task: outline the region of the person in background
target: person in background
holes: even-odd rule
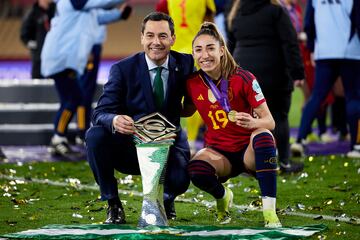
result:
[[[307,4],[304,23],[304,28],[308,37],[307,42],[307,46],[313,53],[313,58],[316,64],[315,71],[315,81],[313,90],[310,98],[303,110],[297,141],[294,145],[293,150],[297,147],[299,154],[304,153],[304,148],[302,142],[305,138],[318,111],[321,103],[332,88],[336,80],[340,75],[344,87],[346,103],[346,114],[350,135],[350,150],[347,154],[348,157],[355,158],[360,158],[360,4],[359,0],[349,1],[335,1],[309,0]]]
[[[0,149],[0,162],[4,162],[8,159],[7,158],[5,154],[1,148]]]
[[[303,31],[303,23],[302,25],[303,18],[302,9],[296,0],[280,0],[279,2],[286,10],[295,29],[297,34],[299,45],[300,50],[304,66],[305,74],[305,79],[304,83],[300,88],[302,91],[304,98],[304,104],[307,102],[311,91],[313,87],[314,77],[314,72],[315,70],[310,57],[310,52],[306,45],[306,35]],[[333,95],[329,94],[326,100],[322,104],[321,110],[317,113],[317,121],[319,132],[320,138],[325,135],[327,129],[326,124],[327,107],[333,102]],[[311,131],[309,134],[309,141],[312,141],[316,139],[316,136]]]
[[[166,14],[169,14],[168,10],[167,1],[168,0],[160,0],[156,3],[155,10],[158,12],[162,12]]]
[[[194,62],[191,55],[176,52],[170,50],[175,41],[174,23],[170,16],[160,12],[154,12],[147,15],[142,22],[141,35],[141,41],[144,51],[135,54],[118,62],[111,67],[108,81],[104,86],[104,91],[93,114],[93,126],[87,131],[86,141],[88,161],[101,192],[101,199],[108,202],[107,217],[105,223],[125,224],[125,213],[118,194],[118,184],[114,174],[114,170],[127,174],[140,175],[139,165],[133,136],[134,130],[134,121],[155,112],[159,112],[179,129],[174,144],[170,148],[165,177],[164,190],[164,205],[168,219],[174,219],[176,215],[174,204],[175,197],[186,191],[190,183],[186,169],[190,156],[189,147],[185,133],[180,128],[180,114],[182,107],[181,101],[185,92],[185,82],[187,78],[194,70]]]
[[[227,41],[227,34],[226,25],[225,10],[226,6],[232,1],[230,0],[214,0],[216,8],[216,14],[214,18],[214,22],[223,36],[226,41]]]
[[[350,138],[348,124],[347,126],[346,111],[346,101],[343,83],[340,77],[338,77],[334,84],[334,86],[332,90],[334,97],[334,101],[332,105],[331,106],[330,113],[331,118],[331,129],[332,133],[334,133],[338,135],[338,140],[343,141],[349,141]]]
[[[221,224],[225,224],[231,221],[229,210],[233,196],[231,189],[222,185],[227,179],[235,177],[244,172],[255,176],[258,181],[261,191],[265,227],[282,227],[276,213],[276,182],[277,160],[275,142],[270,131],[274,129],[275,124],[259,85],[254,75],[238,66],[225,45],[225,40],[213,23],[205,22],[193,40],[193,57],[201,69],[190,77],[187,82],[187,97],[185,98],[184,115],[190,115],[197,109],[207,127],[205,134],[205,147],[193,156],[188,166],[188,170],[192,183],[202,190],[212,195],[216,200],[217,221]]]
[[[97,79],[100,62],[101,59],[102,45],[105,42],[106,38],[107,29],[105,24],[110,23],[121,20],[127,20],[131,14],[132,10],[132,7],[126,4],[119,5],[119,9],[115,8],[110,11],[100,9],[94,10],[98,13],[95,16],[103,14],[112,15],[108,17],[108,22],[102,24],[98,24],[96,32],[95,43],[92,48],[86,66],[84,73],[80,78],[79,81],[83,96],[83,100],[81,104],[77,109],[78,123],[83,124],[79,128],[78,134],[75,140],[77,144],[82,145],[84,144],[85,132],[89,129],[91,120],[92,108],[93,101],[97,83]],[[121,15],[121,18],[118,17],[120,11]]]
[[[255,75],[260,85],[266,99],[268,105],[276,124],[274,131],[273,131],[277,146],[280,168],[283,173],[293,173],[302,171],[304,164],[301,162],[295,162],[290,159],[290,146],[289,142],[290,134],[288,118],[291,102],[291,95],[295,85],[302,85],[304,77],[304,70],[298,44],[298,40],[296,32],[285,10],[279,5],[277,1],[263,0],[234,0],[232,8],[228,16],[228,46],[238,64]]]
[[[50,21],[53,17],[55,13],[55,3],[51,0],[37,0],[33,5],[22,21],[20,32],[20,38],[24,45],[30,50],[31,60],[31,77],[34,79],[39,79],[44,77],[41,74],[41,52],[46,35],[50,28]]]
[[[345,100],[344,95],[336,94],[341,88],[341,81],[338,81],[336,89],[334,86],[334,91],[330,92],[326,98],[322,103],[316,117],[317,121],[318,132],[317,136],[311,129],[307,136],[306,142],[319,141],[325,143],[335,141],[334,137],[327,132],[328,128],[326,122],[328,108],[331,108],[331,118],[334,131],[340,131],[340,139],[344,139],[347,134],[346,121],[345,115],[341,109],[345,109]],[[304,98],[304,104],[308,101],[314,84],[314,77],[315,67],[311,58],[311,52],[306,46],[306,34],[303,30],[303,23],[302,25],[303,18],[302,9],[297,0],[279,0],[280,4],[286,9],[297,33],[300,51],[302,56],[305,72],[305,79],[304,84],[299,88],[302,90]],[[292,150],[293,146],[291,145],[290,149]]]
[[[50,30],[46,36],[41,56],[41,70],[43,76],[54,79],[55,85],[60,101],[60,107],[57,112],[54,122],[54,133],[50,143],[50,152],[55,155],[59,155],[64,158],[82,157],[80,153],[72,150],[68,143],[68,127],[70,122],[78,107],[83,102],[83,95],[79,82],[79,78],[83,73],[92,48],[95,43],[98,25],[108,23],[110,18],[114,21],[113,17],[121,19],[122,14],[119,9],[115,9],[115,15],[112,9],[124,3],[124,0],[105,0],[101,1],[95,0],[84,0],[80,1],[66,0],[58,0],[56,4],[57,13],[51,22],[51,26]],[[103,8],[110,9],[102,14],[94,10]],[[78,122],[79,130],[86,125],[82,122]],[[84,122],[84,117],[81,118]]]
[[[214,0],[201,0],[193,1],[175,0],[167,1],[167,9],[168,10],[164,10],[164,6],[158,9],[163,9],[163,11],[167,11],[174,20],[175,28],[177,39],[172,49],[176,51],[190,54],[192,51],[192,47],[191,45],[193,38],[199,29],[203,21],[209,21],[213,22],[216,12],[216,8]],[[195,142],[199,133],[199,130],[203,123],[198,113],[195,113],[194,115],[188,118],[184,119],[184,128],[186,129],[191,150],[192,154],[196,151]],[[162,0],[158,4],[164,5]]]

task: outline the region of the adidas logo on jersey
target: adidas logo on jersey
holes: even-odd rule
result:
[[[200,94],[197,99],[197,100],[202,101],[205,99],[203,97],[202,94]]]

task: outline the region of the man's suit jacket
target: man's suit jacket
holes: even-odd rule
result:
[[[147,64],[145,58],[145,53],[141,52],[115,63],[111,68],[108,82],[104,86],[104,91],[98,102],[98,104],[94,111],[93,118],[93,124],[103,126],[112,132],[112,121],[115,116],[119,114],[123,114],[132,117],[135,121],[144,116],[154,112],[159,112],[165,116],[168,120],[178,127],[180,123],[181,101],[186,89],[185,86],[187,76],[194,71],[194,62],[192,56],[188,54],[182,54],[171,50],[169,58],[169,75],[165,99],[164,103],[161,109],[156,109],[153,94],[152,87]]]

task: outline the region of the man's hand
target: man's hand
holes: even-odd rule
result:
[[[133,119],[129,116],[125,115],[118,115],[113,118],[113,127],[115,130],[116,131],[123,134],[129,135],[134,133],[134,123]]]

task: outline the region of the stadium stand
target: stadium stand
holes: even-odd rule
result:
[[[58,98],[52,80],[35,80],[19,80],[9,79],[9,80],[0,80],[0,145],[45,145],[49,143],[53,130],[53,121],[56,111],[58,108]],[[102,85],[99,83],[97,90],[95,99],[97,99],[102,90]],[[70,126],[70,132],[75,133],[76,124],[74,121]]]

